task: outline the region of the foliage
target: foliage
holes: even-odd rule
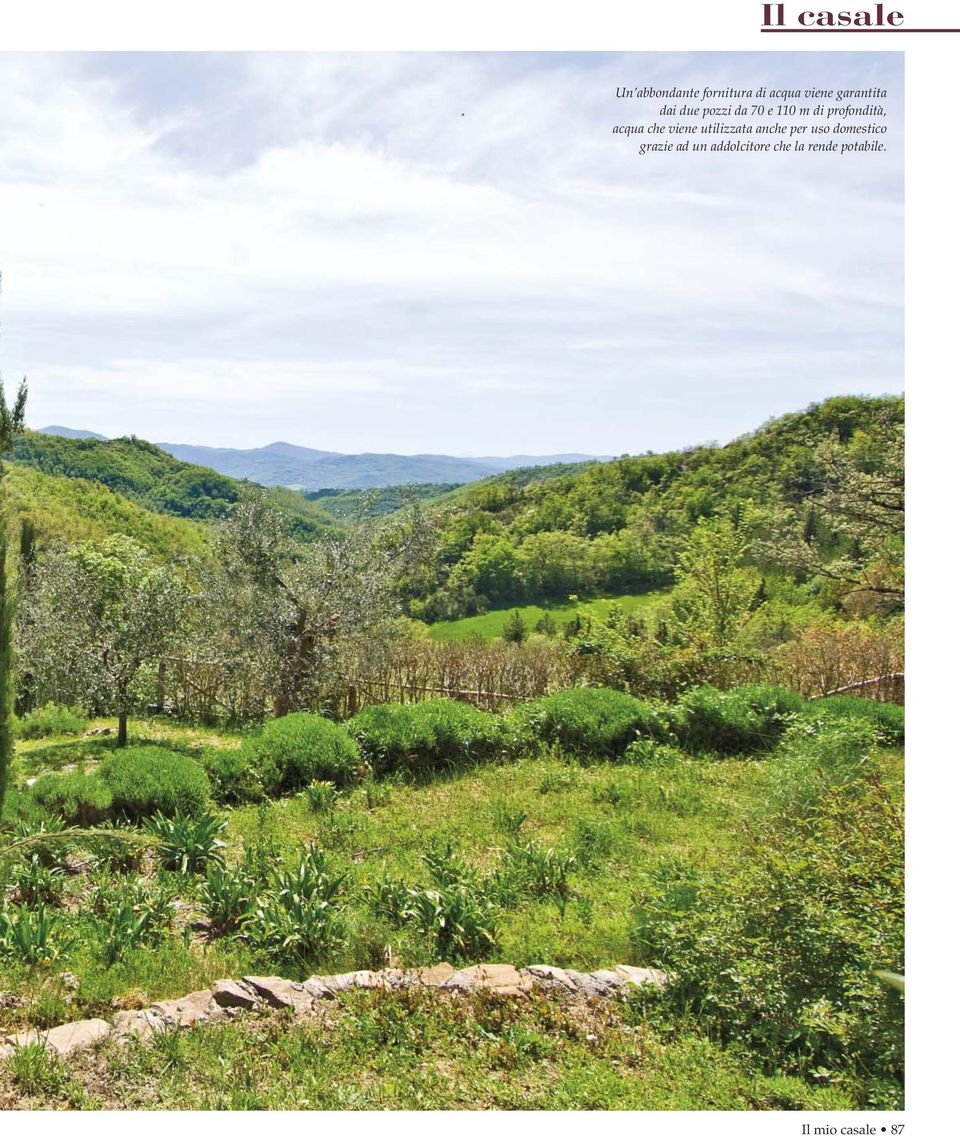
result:
[[[17,721],[15,725],[16,736],[24,740],[38,739],[54,735],[80,735],[87,725],[87,719],[78,707],[59,706],[50,702],[43,706],[30,711]]]
[[[98,543],[51,551],[35,569],[22,626],[26,655],[32,674],[31,682],[42,689],[57,681],[56,676],[69,671],[64,687],[87,680],[84,697],[109,699],[118,717],[117,746],[126,745],[127,720],[137,679],[143,665],[160,657],[175,636],[186,595],[179,580],[166,568],[152,562],[147,552],[128,537],[117,535]]]
[[[652,874],[638,900],[634,940],[637,957],[646,963],[664,966],[676,975],[664,1013],[693,1011],[726,1042],[753,1052],[766,1068],[805,1073],[860,1089],[863,1107],[897,1107],[898,1092],[888,1087],[902,1077],[902,997],[882,985],[872,973],[877,966],[902,973],[903,947],[902,876],[902,810],[873,779],[851,809],[847,793],[839,786],[826,794],[813,816],[800,826],[766,826],[743,835],[738,862],[711,874],[674,864]]]
[[[172,918],[174,901],[172,889],[162,883],[151,885],[135,880],[118,889],[112,882],[106,892],[101,891],[94,899],[94,905],[103,915],[105,927],[103,950],[107,965],[115,963],[131,948],[160,941]]]
[[[653,704],[642,702],[623,692],[600,688],[576,688],[542,698],[515,709],[510,716],[510,721],[521,749],[526,739],[559,745],[563,749],[585,758],[620,758],[631,742],[641,735],[666,740],[669,736],[669,718],[664,709]]]
[[[110,755],[101,762],[98,772],[113,793],[113,814],[131,820],[141,820],[156,813],[171,816],[178,812],[192,815],[205,811],[210,798],[210,785],[206,773],[197,762],[181,754],[155,746],[136,746]]]
[[[423,773],[458,767],[496,757],[502,749],[502,731],[500,719],[463,702],[440,698],[409,704],[389,703],[366,708],[349,721],[348,729],[359,745],[362,754],[378,774],[401,770]]]
[[[63,819],[67,824],[87,827],[105,820],[111,813],[113,805],[113,795],[109,786],[102,776],[73,772],[72,773],[52,774],[39,778],[32,787],[32,795],[44,810]]]
[[[305,966],[315,962],[326,953],[341,945],[344,937],[343,920],[336,903],[345,877],[330,872],[322,852],[311,847],[305,851],[293,867],[276,871],[270,887],[257,897],[255,905],[243,923],[245,933],[249,940],[273,959]]]
[[[256,878],[240,868],[229,869],[221,865],[209,870],[200,892],[200,904],[212,930],[217,933],[224,934],[239,931],[254,908],[259,884]]]
[[[782,688],[755,686],[743,686],[730,691],[720,691],[710,687],[701,687],[687,692],[679,698],[675,713],[675,731],[682,744],[695,752],[709,751],[722,754],[746,753],[772,749],[787,727],[801,711],[804,704],[799,695]]]
[[[3,809],[13,751],[14,653],[14,634],[15,596],[12,564],[8,564],[8,551],[6,497],[3,491],[5,471],[3,459],[23,431],[27,392],[25,382],[21,382],[13,404],[9,407],[0,381],[0,814]]]
[[[221,747],[211,747],[204,750],[200,759],[210,781],[213,798],[221,805],[254,802],[263,797],[263,788],[256,770],[252,764],[249,750]]]
[[[872,724],[876,731],[878,741],[885,745],[903,745],[905,736],[905,721],[904,708],[894,703],[879,702],[869,699],[851,696],[835,696],[808,703],[808,712],[811,716],[841,719],[857,719]]]
[[[61,899],[64,889],[64,869],[57,864],[50,864],[36,852],[28,857],[15,863],[9,875],[8,889],[16,894],[20,903],[33,907],[44,905],[56,905]]]
[[[163,867],[181,874],[200,871],[212,866],[223,866],[224,860],[222,850],[226,845],[219,838],[227,826],[227,822],[210,814],[184,815],[178,811],[172,817],[158,814],[149,819],[147,826],[158,838],[157,851]]]
[[[359,764],[359,753],[356,744],[343,727],[317,714],[296,712],[268,722],[258,734],[244,741],[243,754],[257,774],[266,792],[273,794],[301,789],[315,780],[327,780],[339,785],[346,784],[355,778]]]
[[[30,905],[22,903],[16,906],[3,906],[0,910],[0,948],[8,952],[26,966],[31,967],[54,961],[58,955],[62,946],[53,934],[55,924],[44,904]]]

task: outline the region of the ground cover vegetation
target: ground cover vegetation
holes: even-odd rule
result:
[[[0,1063],[0,1099],[24,1103],[356,1107],[532,1106],[555,1107],[895,1107],[902,1099],[902,996],[874,972],[902,973],[902,401],[851,397],[779,419],[734,444],[535,474],[522,470],[444,494],[415,495],[310,528],[282,496],[211,479],[135,440],[33,449],[19,441],[23,403],[4,413],[6,447],[19,456],[0,485],[32,477],[53,502],[62,485],[105,504],[77,529],[39,518],[8,491],[0,652],[6,701],[0,758],[0,1034],[138,1007],[228,976],[489,961],[598,968],[624,962],[666,970],[668,986],[610,1006],[445,1004],[443,994],[351,995],[326,1026],[260,1018],[197,1038],[178,1035],[60,1062],[39,1046]],[[497,629],[460,640],[455,620],[492,618]]]

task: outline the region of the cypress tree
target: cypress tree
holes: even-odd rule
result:
[[[13,672],[13,625],[15,605],[14,582],[8,557],[6,501],[3,482],[5,472],[2,459],[11,449],[14,439],[23,429],[27,391],[25,382],[21,382],[13,406],[8,408],[2,383],[0,379],[0,814],[2,810],[7,787],[13,750],[13,701],[14,695]]]

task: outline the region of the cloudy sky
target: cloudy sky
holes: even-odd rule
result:
[[[724,54],[222,54],[0,55],[0,267],[3,273],[1,360],[7,386],[25,372],[30,384],[29,420],[165,441],[248,447],[280,439],[328,450],[460,453],[638,452],[735,437],[771,416],[837,393],[880,393],[902,390],[902,58],[899,53]],[[646,120],[641,108],[615,96],[617,85],[753,86],[887,88],[890,129],[884,154],[644,156],[611,126]]]

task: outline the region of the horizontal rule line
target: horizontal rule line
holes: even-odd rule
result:
[[[809,34],[813,33],[830,34],[901,34],[918,33],[931,34],[960,33],[960,28],[771,28],[761,27],[760,33],[783,34]]]

